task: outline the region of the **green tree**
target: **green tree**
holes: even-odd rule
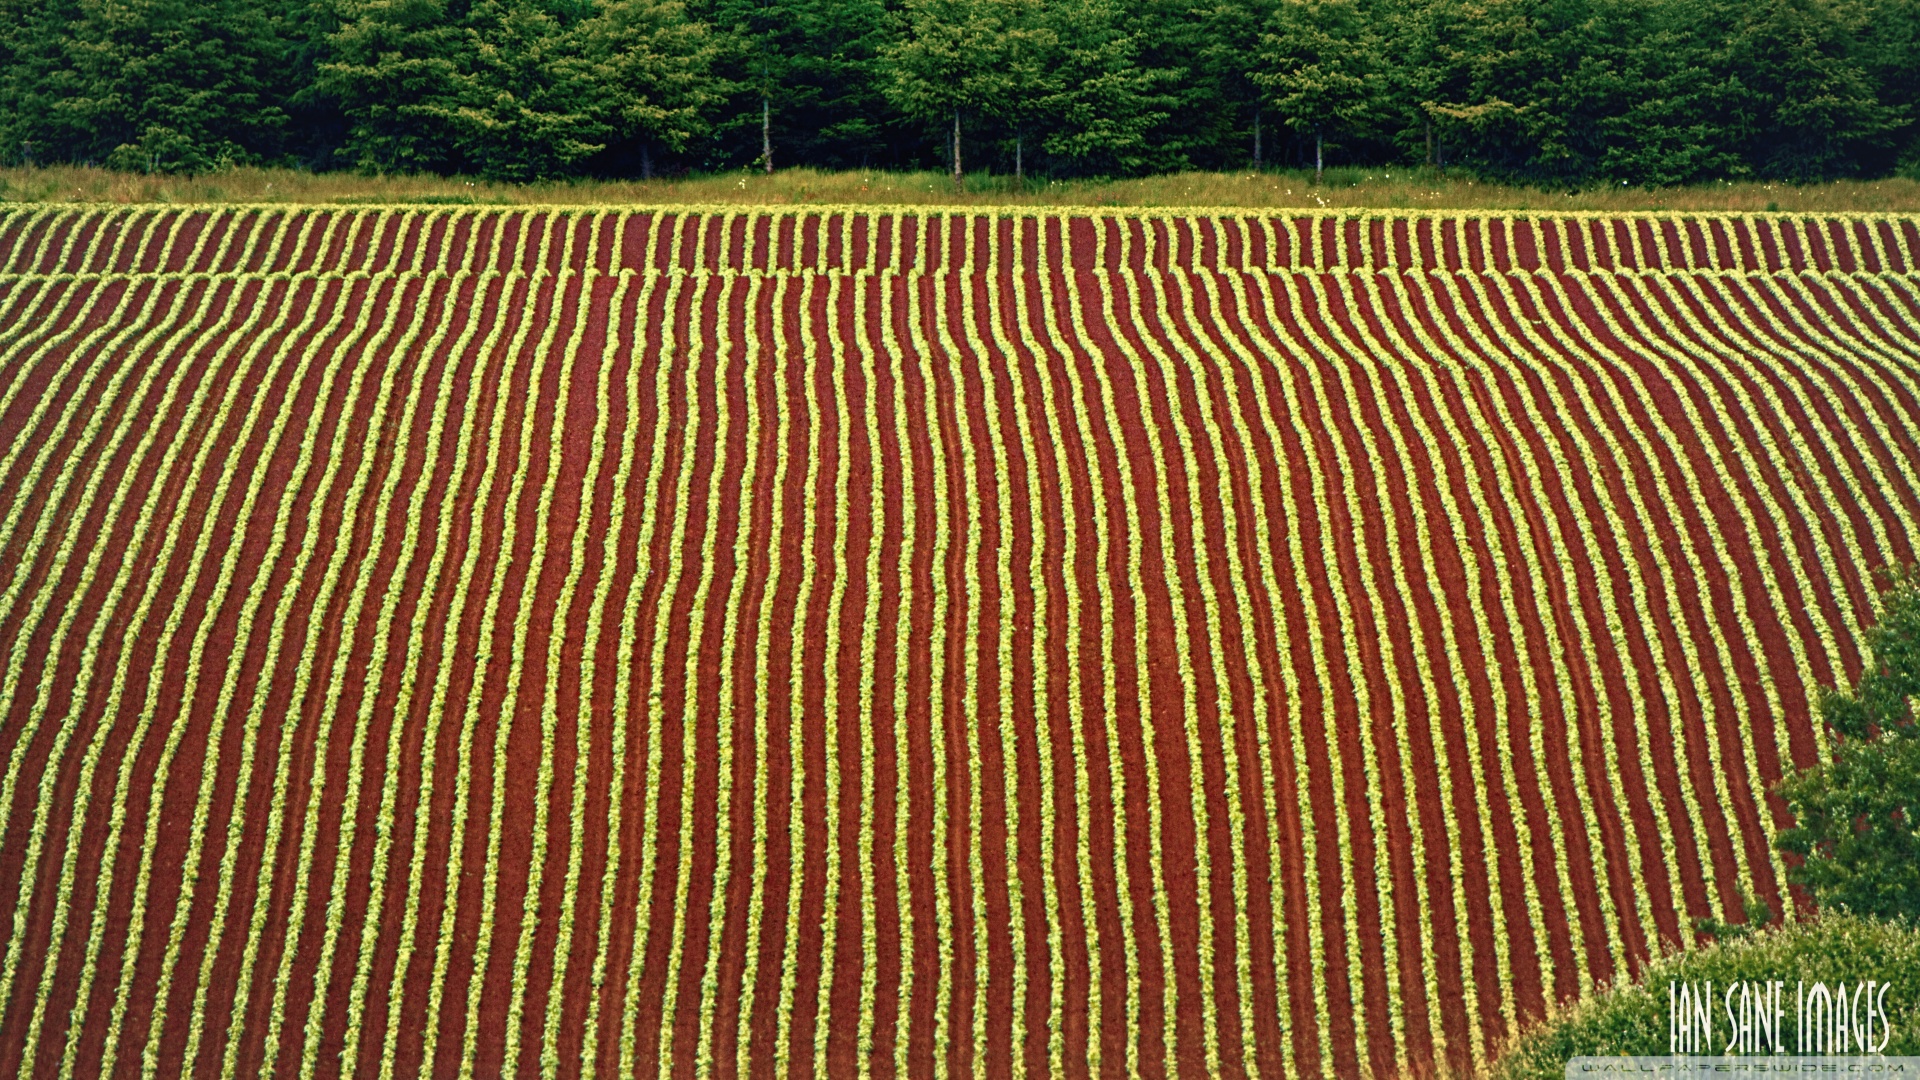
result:
[[[1031,127],[1043,133],[1042,145],[1048,155],[1077,173],[1130,174],[1176,166],[1179,162],[1154,138],[1179,102],[1169,92],[1180,76],[1177,70],[1157,66],[1143,58],[1143,35],[1129,27],[1115,0],[1060,0],[1043,9],[1043,27],[1049,32],[1042,47],[1017,51],[1017,63],[1024,67],[1007,111],[1021,126],[1016,135]]]
[[[587,79],[582,22],[592,9],[536,0],[482,0],[474,5],[468,23],[470,67],[456,84],[459,94],[442,105],[439,116],[465,168],[489,177],[521,182],[558,177],[573,172],[588,158],[604,149],[605,125],[592,109],[597,97]]]
[[[287,116],[282,104],[293,88],[287,83],[286,38],[262,0],[6,0],[0,6],[0,139],[16,159],[90,161],[146,171],[194,171],[277,156]]]
[[[1018,122],[1032,116],[1042,102],[1060,94],[1063,83],[1055,62],[1060,45],[1056,28],[1048,23],[1039,0],[908,0],[902,13],[902,36],[881,51],[888,96],[903,113],[918,120],[936,123],[949,122],[948,153],[952,177],[957,186],[963,177],[963,122],[969,117],[994,123]]]
[[[637,154],[643,175],[651,172],[653,148],[680,150],[704,128],[706,112],[720,97],[725,85],[712,73],[719,47],[705,25],[688,18],[684,6],[672,0],[587,0],[578,3],[525,0],[483,0],[462,12],[444,0],[348,0],[347,18],[331,37],[335,58],[321,65],[321,89],[338,99],[349,122],[344,155],[363,169],[466,171],[520,182],[577,173],[608,150]]]
[[[1430,126],[1425,133],[1483,172],[1509,180],[1573,187],[1600,182],[1646,185],[1694,182],[1747,172],[1740,150],[1746,128],[1747,92],[1729,72],[1725,28],[1733,17],[1720,0],[1496,0],[1472,9],[1456,0],[1419,0],[1412,18],[1397,21],[1406,43],[1392,51],[1407,65],[1413,100]]]
[[[777,153],[780,160],[834,167],[863,166],[890,151],[898,119],[885,94],[877,55],[891,34],[885,0],[706,0],[692,10],[732,40],[723,69],[736,89],[725,120],[718,125],[723,155],[733,159],[750,156],[761,168],[772,171]]]
[[[1920,695],[1920,568],[1909,567],[1891,574],[1880,598],[1878,623],[1866,633],[1871,659],[1852,690],[1830,689],[1821,694],[1818,711],[1831,737],[1831,759],[1788,776],[1777,788],[1794,815],[1795,825],[1780,834],[1778,847],[1804,860],[1790,871],[1790,880],[1807,889],[1820,904],[1862,915],[1920,918],[1920,750],[1920,729],[1913,708]]]
[[[674,153],[684,152],[696,138],[712,130],[712,114],[733,88],[717,71],[727,44],[705,24],[691,19],[685,5],[675,0],[606,0],[579,31],[578,57],[566,61],[568,80],[594,122],[593,136],[613,154],[612,165],[637,156],[643,178],[652,178],[655,147]]]
[[[1262,91],[1247,77],[1248,61],[1274,0],[1136,0],[1123,8],[1123,26],[1136,38],[1138,67],[1164,74],[1149,92],[1156,98],[1152,111],[1163,115],[1143,137],[1152,152],[1151,169],[1237,169],[1263,158],[1273,127],[1262,111]]]
[[[466,5],[453,6],[445,0],[339,0],[339,26],[329,37],[329,59],[319,64],[319,90],[340,104],[349,124],[340,157],[361,169],[384,171],[452,171],[465,165],[448,121],[466,101],[477,98],[477,38],[469,29]]]
[[[1360,0],[1281,0],[1269,19],[1255,54],[1258,65],[1251,80],[1266,90],[1266,104],[1287,127],[1314,140],[1316,181],[1324,168],[1324,138],[1360,140],[1374,134],[1386,104],[1385,61],[1378,29]]]
[[[1886,138],[1869,147],[1862,171],[1871,175],[1899,165],[1911,175],[1920,175],[1920,0],[1877,0],[1871,6],[1859,54],[1882,104],[1898,111],[1898,127]]]
[[[1902,125],[1904,110],[1883,103],[1870,76],[1862,40],[1871,16],[1866,5],[1845,0],[1764,0],[1750,7],[1733,40],[1732,65],[1750,94],[1756,121],[1746,153],[1758,175],[1801,182],[1855,174],[1874,149]]]

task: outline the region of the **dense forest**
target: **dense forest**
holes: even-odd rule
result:
[[[313,0],[0,0],[0,164],[83,162],[133,170],[199,172],[232,163],[468,174],[511,180],[785,167],[985,170],[1056,177],[1326,164],[1429,165],[1550,187],[1681,184],[1728,178],[1811,180],[1920,171],[1920,0]]]

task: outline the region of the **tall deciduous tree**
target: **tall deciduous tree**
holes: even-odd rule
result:
[[[194,171],[277,156],[286,122],[285,102],[295,89],[287,61],[288,37],[263,0],[5,0],[0,8],[0,140],[17,160],[81,160],[146,171]]]
[[[1360,0],[1281,0],[1271,15],[1255,55],[1258,65],[1251,79],[1266,90],[1268,105],[1281,122],[1314,141],[1316,180],[1324,166],[1324,138],[1355,139],[1372,135],[1385,108],[1386,86],[1380,35]]]
[[[684,6],[672,0],[553,0],[482,0],[463,12],[442,0],[348,0],[350,17],[331,38],[335,58],[321,66],[321,88],[339,100],[349,121],[346,155],[364,169],[463,170],[511,180],[541,179],[576,172],[611,148],[633,150],[650,173],[652,147],[679,149],[704,125],[704,114],[724,89],[712,70],[719,49],[704,24],[688,19]]]
[[[1920,170],[1920,0],[0,0],[0,161],[88,161],[141,169],[206,169],[231,161],[481,173],[515,179],[600,173],[651,175],[660,156],[699,169],[742,163],[904,167],[983,160],[1060,175],[1115,174],[1307,160],[1458,165],[1489,177],[1553,187],[1690,183],[1744,176],[1802,180]]]
[[[1899,127],[1906,110],[1881,101],[1869,76],[1862,41],[1868,16],[1863,5],[1845,0],[1760,0],[1749,7],[1734,42],[1732,61],[1751,97],[1757,119],[1747,154],[1759,175],[1799,181],[1856,173],[1870,146]]]
[[[1060,0],[1045,8],[1044,19],[1057,53],[1027,85],[1040,94],[1022,93],[1019,118],[1044,132],[1043,147],[1053,158],[1079,171],[1106,174],[1143,172],[1178,164],[1154,138],[1178,103],[1170,91],[1180,72],[1156,66],[1143,57],[1142,34],[1128,25],[1123,9],[1113,0]]]
[[[776,159],[833,167],[864,166],[888,154],[897,115],[889,104],[877,69],[879,51],[890,36],[885,0],[700,0],[691,10],[734,41],[723,69],[736,88],[718,130],[722,158],[752,157],[762,168],[771,169]]]
[[[329,58],[319,65],[319,90],[339,103],[349,123],[340,156],[361,169],[387,171],[451,171],[467,166],[449,122],[464,104],[479,97],[481,89],[476,75],[478,40],[471,26],[467,4],[445,0],[339,0],[339,26],[329,37]]]
[[[1227,122],[1228,131],[1213,134],[1216,142],[1244,134],[1245,159],[1257,170],[1268,164],[1272,125],[1266,107],[1264,88],[1253,79],[1248,60],[1256,53],[1273,12],[1274,0],[1216,0],[1191,10],[1196,24],[1190,70],[1181,81],[1198,93],[1197,109],[1189,106],[1184,93],[1173,114],[1184,120],[1189,111],[1213,115],[1216,123]],[[1232,165],[1239,156],[1237,146],[1219,163]],[[1187,121],[1190,130],[1201,125]]]
[[[948,145],[951,174],[956,185],[963,177],[963,125],[969,117],[994,123],[1017,122],[1032,116],[1041,102],[1060,92],[1061,78],[1053,63],[1060,51],[1059,37],[1038,0],[906,0],[900,38],[881,52],[888,94],[898,108],[911,117],[930,122],[950,122]]]
[[[691,19],[685,5],[677,0],[606,0],[581,28],[576,86],[597,126],[595,136],[616,159],[638,157],[643,177],[652,177],[654,148],[679,153],[712,128],[712,114],[733,88],[716,69],[727,44],[705,24]]]

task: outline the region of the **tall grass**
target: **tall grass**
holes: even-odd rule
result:
[[[1487,183],[1456,172],[1445,178],[1426,168],[1330,168],[1318,185],[1310,172],[1282,171],[1172,174],[1125,180],[1017,180],[1006,175],[971,174],[960,189],[943,173],[828,172],[799,167],[767,174],[749,170],[643,181],[589,180],[519,185],[431,175],[372,176],[349,172],[319,173],[277,168],[240,168],[193,176],[122,173],[88,166],[0,167],[0,201],[142,203],[384,203],[742,205],[868,204],[911,205],[1158,206],[1556,211],[1834,211],[1920,213],[1920,180],[1901,178],[1806,185],[1748,182],[1661,189],[1607,188],[1561,191]]]

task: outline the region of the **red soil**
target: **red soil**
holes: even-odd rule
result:
[[[1781,911],[1793,904],[1767,847],[1786,810],[1764,787],[1817,755],[1808,686],[1857,673],[1875,568],[1915,557],[1919,302],[1897,248],[1910,222],[1400,218],[907,217],[638,214],[604,212],[121,211],[0,219],[0,266],[103,274],[0,290],[0,493],[3,656],[16,671],[0,736],[16,787],[0,836],[0,904],[16,899],[0,1071],[20,1071],[37,1008],[33,1075],[98,1071],[110,1049],[116,1073],[294,1070],[311,1042],[322,1074],[419,1073],[501,1073],[512,1034],[518,1070],[619,1071],[813,1073],[818,1036],[827,1073],[907,1071],[1165,1073],[1457,1072],[1581,984],[1633,974],[1705,916],[1738,917],[1740,887]],[[1793,278],[1692,274],[1708,265]]]

